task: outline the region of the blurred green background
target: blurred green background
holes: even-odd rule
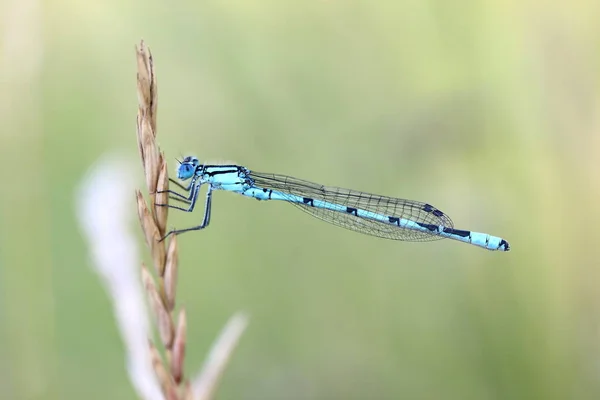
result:
[[[285,204],[257,202],[227,193],[215,193],[211,229],[180,236],[180,299],[189,314],[187,373],[195,372],[227,318],[237,310],[247,310],[252,318],[219,388],[218,399],[596,399],[600,397],[600,315],[598,231],[600,220],[600,6],[599,2],[351,1],[318,0],[97,2],[5,0],[0,10],[0,145],[2,189],[0,213],[0,394],[5,399],[132,399],[135,395],[126,375],[122,346],[108,297],[90,265],[87,249],[75,217],[75,191],[88,168],[106,152],[121,151],[138,167],[139,187],[144,187],[135,134],[137,108],[135,46],[142,37],[153,51],[159,84],[158,137],[173,170],[175,157],[190,153],[209,160],[230,159],[256,170],[286,174],[326,184],[429,202],[451,215],[457,227],[504,236],[512,245],[511,253],[494,253],[456,242],[402,243],[368,237],[322,223]],[[181,228],[200,222],[200,211],[188,216],[171,213],[170,224]]]

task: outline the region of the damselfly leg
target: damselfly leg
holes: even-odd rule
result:
[[[173,200],[185,202],[189,204],[193,196],[192,188],[197,180],[193,179],[187,187],[174,180],[171,178],[169,178],[169,181],[175,184],[183,190],[189,194],[186,196],[172,190],[157,191],[158,194],[164,193],[168,193],[175,196],[168,196]]]
[[[210,221],[212,202],[212,186],[209,185],[206,196],[204,216],[201,224],[195,227],[183,229],[178,230],[174,229],[168,232],[164,237],[159,240],[162,241],[172,234],[178,234],[190,231],[200,230],[203,229],[209,225]],[[194,194],[191,201],[190,208],[186,209],[179,207],[168,205],[161,205],[164,206],[168,206],[169,208],[173,208],[184,211],[189,212],[193,211],[198,196],[198,192],[201,185],[199,183],[192,191]]]

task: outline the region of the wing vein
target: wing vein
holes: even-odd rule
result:
[[[378,195],[342,188],[326,186],[284,175],[255,172],[250,172],[249,177],[255,186],[280,192],[284,196],[299,196],[374,213],[380,216],[404,219],[419,223],[453,228],[453,222],[446,214],[427,203]],[[394,224],[357,216],[351,213],[332,210],[312,206],[307,204],[290,201],[295,206],[317,218],[341,227],[366,234],[390,239],[408,241],[427,241],[443,239],[433,233],[405,228]]]

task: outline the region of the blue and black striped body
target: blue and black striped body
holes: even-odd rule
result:
[[[333,224],[366,234],[391,239],[409,241],[426,241],[447,238],[475,245],[490,250],[508,251],[510,247],[507,241],[501,238],[483,233],[454,229],[452,221],[446,214],[429,204],[408,200],[382,196],[335,187],[328,187],[288,176],[253,172],[242,166],[236,165],[201,165],[194,157],[186,157],[178,168],[178,178],[184,180],[193,179],[189,187],[191,206],[187,211],[191,211],[200,186],[206,184],[210,190],[223,190],[237,193],[260,200],[279,200],[291,203],[309,214]],[[205,214],[206,226],[210,215]],[[207,200],[207,206],[210,207],[210,196]]]

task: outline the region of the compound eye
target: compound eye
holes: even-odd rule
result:
[[[186,180],[192,178],[195,172],[196,167],[188,163],[184,163],[179,166],[178,171],[178,178],[181,179]]]

